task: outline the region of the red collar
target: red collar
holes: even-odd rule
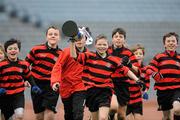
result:
[[[175,54],[175,51],[167,51],[167,52],[172,58]]]

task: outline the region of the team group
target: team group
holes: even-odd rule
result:
[[[25,99],[24,94],[25,87],[31,87],[31,96],[36,120],[55,120],[56,106],[60,94],[64,109],[64,120],[83,120],[84,116],[84,108],[88,107],[90,114],[89,120],[143,120],[143,106],[142,99],[148,100],[148,92],[150,85],[150,76],[155,80],[154,88],[157,96],[158,110],[162,111],[162,120],[180,120],[180,55],[177,51],[179,37],[177,33],[173,32],[166,33],[163,37],[162,40],[165,50],[161,53],[156,54],[152,59],[148,65],[144,65],[143,61],[145,53],[145,49],[142,44],[137,44],[129,47],[126,43],[126,31],[121,28],[115,28],[112,32],[112,45],[109,44],[106,36],[102,34],[98,35],[95,39],[95,51],[91,51],[85,46],[90,32],[88,28],[79,27],[79,32],[81,32],[81,37],[77,39],[71,38],[70,39],[69,47],[65,48],[62,50],[57,46],[61,38],[61,32],[56,26],[50,26],[46,32],[46,42],[42,44],[34,46],[30,51],[24,60],[17,58],[21,48],[21,43],[19,40],[12,38],[0,46],[0,98],[1,120],[23,120],[24,114]]]

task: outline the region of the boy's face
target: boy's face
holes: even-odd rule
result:
[[[106,53],[106,52],[108,48],[108,43],[106,39],[99,39],[95,45],[96,49],[98,53],[102,54]]]
[[[118,48],[121,48],[125,42],[125,39],[123,34],[119,34],[117,31],[117,33],[113,35],[112,40],[113,45]]]
[[[58,29],[56,29],[50,28],[47,33],[46,38],[49,44],[53,46],[58,44],[58,42],[60,39],[60,33]]]
[[[137,60],[139,60],[143,61],[144,57],[144,55],[142,49],[137,49],[134,53],[136,57]]]
[[[178,44],[175,36],[169,36],[171,37],[166,37],[164,45],[165,49],[169,51],[175,51],[178,46]]]
[[[7,47],[7,56],[10,61],[16,61],[18,57],[19,51],[18,45],[15,43]]]
[[[0,51],[0,61],[4,60],[5,59],[5,55],[1,49]]]
[[[86,39],[84,35],[82,38],[82,39],[75,42],[76,47],[82,49],[80,48],[84,48],[86,43]]]

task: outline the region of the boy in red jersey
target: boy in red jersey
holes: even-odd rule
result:
[[[142,92],[144,92],[143,94],[143,98],[147,100],[148,99],[148,95],[147,92],[149,88],[150,84],[150,79],[149,75],[146,75],[145,72],[143,63],[145,51],[143,46],[141,44],[137,44],[131,47],[131,51],[133,52],[136,57],[137,60],[140,65],[139,69],[140,71],[139,76],[141,73],[141,75],[143,79],[141,79],[146,85],[146,90],[144,91],[141,90],[140,86],[137,85],[134,81],[130,81],[130,88],[129,86],[130,94],[130,99],[128,104],[126,114],[127,112],[127,120],[142,120],[143,111],[142,96]]]
[[[24,97],[24,89],[25,91],[24,84],[24,80],[28,80],[32,87],[32,89],[31,89],[33,93],[40,94],[41,92],[40,88],[36,85],[33,79],[30,71],[27,62],[18,58],[18,55],[20,51],[21,45],[20,41],[19,41],[15,39],[11,39],[7,41],[6,41],[4,45],[5,51],[7,56],[7,60],[4,60],[0,62],[0,83],[1,81],[0,88],[5,90],[4,94],[0,96],[0,107],[2,110],[3,115],[4,113],[5,119],[9,119],[5,117],[7,115],[11,116],[14,112],[14,120],[21,120],[23,119],[24,109],[25,98]]]
[[[59,92],[61,96],[62,101],[64,105],[64,112],[65,112],[64,116],[65,120],[83,120],[84,107],[85,103],[85,90],[86,90],[83,82],[82,79],[83,65],[80,64],[76,61],[70,56],[70,48],[65,48],[63,51],[61,57],[60,55],[54,67],[53,68],[51,76],[51,81],[52,87],[54,91],[57,91],[59,87]],[[78,53],[87,52],[87,48],[85,47],[87,38],[86,34],[87,33],[83,31],[82,28],[79,28],[79,30],[82,35],[82,37],[79,41],[75,42],[76,50]]]
[[[154,78],[155,82],[154,89],[157,90],[157,100],[159,107],[158,111],[159,110],[161,110],[163,113],[163,120],[171,120],[171,112],[173,111],[174,116],[174,120],[180,120],[180,55],[176,50],[178,46],[178,42],[179,38],[178,34],[174,32],[169,32],[163,36],[163,43],[165,50],[164,52],[157,54],[154,57],[150,62],[148,67],[147,68],[146,72]]]
[[[112,79],[114,84],[115,96],[114,94],[111,103],[112,106],[116,106],[117,103],[115,102],[118,102],[118,110],[115,109],[117,107],[111,108],[110,113],[110,118],[113,119],[114,119],[114,113],[117,111],[118,112],[117,120],[118,119],[126,120],[126,113],[127,105],[129,101],[129,80],[131,80],[127,77],[129,76],[125,76],[121,74],[115,72],[112,76]],[[120,28],[115,28],[112,32],[112,47],[111,45],[108,49],[108,53],[119,58],[123,61],[123,64],[129,68],[137,73],[139,65],[134,54],[129,49],[125,47],[126,39],[126,32],[124,29]],[[117,96],[117,100],[116,101],[115,94]]]
[[[54,120],[55,115],[56,111],[56,106],[58,99],[59,95],[57,92],[53,91],[50,85],[50,81],[51,73],[52,70],[54,65],[62,51],[58,46],[58,42],[60,39],[60,31],[57,27],[53,26],[52,26],[48,28],[46,32],[46,43],[39,45],[34,46],[29,53],[26,58],[26,60],[29,64],[31,68],[32,74],[36,82],[41,89],[43,94],[37,97],[36,95],[32,94],[32,96],[33,108],[36,115],[36,120]]]
[[[108,48],[108,41],[105,35],[100,35],[96,37],[95,45],[96,49],[96,52],[94,52],[76,53],[75,44],[72,40],[72,42],[70,48],[72,58],[73,57],[80,63],[84,65],[84,68],[82,78],[87,89],[87,91],[86,104],[90,111],[92,116],[92,120],[107,120],[108,118],[109,109],[112,95],[112,91],[113,85],[111,78],[112,73],[116,71],[126,76],[127,75],[133,79],[137,81],[139,80],[132,71],[131,71],[126,67],[122,65],[120,59],[117,58],[108,54],[107,52]]]

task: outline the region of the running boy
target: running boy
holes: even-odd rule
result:
[[[46,32],[46,43],[39,45],[33,47],[29,53],[26,58],[26,61],[31,65],[31,69],[33,77],[34,77],[37,84],[42,90],[42,95],[37,97],[37,95],[32,94],[32,99],[34,111],[36,115],[36,120],[54,120],[55,115],[56,111],[56,106],[58,99],[59,95],[57,92],[53,91],[50,85],[50,81],[51,73],[52,70],[54,65],[62,51],[58,47],[58,42],[60,39],[60,30],[56,27],[52,26],[48,28]]]
[[[54,67],[53,68],[51,76],[51,82],[53,90],[57,91],[59,87],[59,90],[63,104],[64,104],[64,112],[65,112],[64,116],[65,120],[83,120],[84,107],[85,99],[85,90],[86,90],[83,82],[82,79],[83,65],[74,60],[70,55],[70,48],[65,48],[63,51],[61,57],[60,55]],[[80,38],[80,40],[76,42],[75,43],[76,50],[78,53],[87,52],[87,48],[85,47],[87,38],[86,33],[84,28],[79,28],[80,33],[82,34],[82,38]]]
[[[150,79],[149,75],[146,75],[145,72],[143,63],[145,52],[145,51],[144,47],[140,44],[137,44],[131,47],[131,51],[133,52],[136,57],[136,60],[137,58],[139,65],[140,63],[139,71],[140,69],[139,75],[140,77],[140,73],[142,77],[141,78],[146,85],[146,89],[147,90],[143,91],[142,90],[134,81],[130,81],[130,88],[129,86],[130,94],[130,99],[128,104],[126,114],[127,112],[127,120],[142,120],[143,110],[142,96],[143,96],[143,98],[147,100],[148,99],[148,95],[147,92],[149,88],[150,84]],[[144,92],[143,95],[142,94],[142,92]]]
[[[165,50],[165,51],[154,56],[154,57],[150,62],[148,67],[146,71],[149,74],[154,78],[155,82],[154,89],[157,90],[157,100],[159,107],[159,111],[160,109],[163,113],[163,120],[171,120],[171,113],[173,109],[174,119],[175,120],[180,120],[180,55],[176,50],[178,46],[179,35],[177,33],[173,32],[169,32],[163,36],[163,43]]]
[[[127,66],[130,69],[138,73],[138,69],[139,65],[134,54],[127,48],[125,47],[126,37],[126,32],[124,29],[120,28],[115,28],[112,32],[112,46],[108,48],[108,53],[119,58],[123,61],[123,64]],[[118,74],[120,73],[116,72],[112,75],[112,81],[113,79],[115,93],[114,98],[116,94],[117,98],[118,104],[118,111],[117,109],[118,115],[118,119],[126,120],[126,113],[127,105],[129,101],[130,96],[129,89],[129,80],[130,80],[128,76],[124,76],[123,74]],[[112,104],[116,104],[116,102],[115,98],[112,99]],[[111,112],[110,114],[110,115],[113,120],[114,116]]]
[[[40,88],[37,86],[36,85],[31,75],[31,73],[29,69],[28,64],[27,62],[19,59],[18,56],[19,53],[21,48],[21,42],[15,39],[11,39],[7,41],[6,41],[4,45],[5,51],[7,56],[7,60],[4,60],[0,62],[0,83],[1,81],[0,88],[3,89],[4,89],[4,94],[0,96],[0,107],[4,113],[3,113],[5,116],[10,113],[6,113],[6,112],[10,112],[13,114],[14,111],[14,120],[23,120],[24,108],[25,101],[24,94],[25,87],[24,86],[24,80],[28,80],[32,87],[32,92],[38,94],[42,93],[41,92]],[[8,110],[13,110],[13,112],[11,111]]]
[[[90,111],[92,116],[92,120],[107,120],[108,118],[109,109],[112,95],[112,91],[113,85],[111,78],[112,73],[116,70],[117,71],[125,76],[127,75],[133,79],[137,81],[139,80],[128,68],[122,65],[120,60],[116,57],[111,56],[107,53],[108,47],[108,41],[105,35],[99,35],[98,37],[97,35],[95,42],[96,52],[94,52],[76,53],[75,44],[72,40],[72,42],[70,48],[72,58],[73,57],[80,63],[84,65],[84,68],[82,78],[87,89],[87,91],[86,104]]]

